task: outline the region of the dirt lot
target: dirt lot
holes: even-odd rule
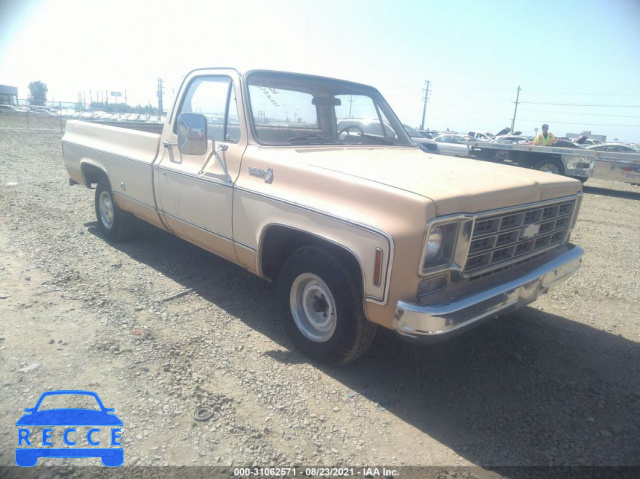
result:
[[[632,466],[640,463],[640,187],[597,180],[587,181],[581,215],[572,239],[586,251],[583,268],[569,281],[518,314],[492,322],[452,341],[424,348],[406,344],[387,332],[379,334],[370,353],[350,367],[330,368],[312,364],[293,349],[279,324],[273,286],[227,262],[149,226],[134,241],[107,244],[97,230],[91,189],[68,186],[61,153],[60,132],[0,129],[0,426],[0,467],[14,464],[17,419],[45,390],[82,389],[95,391],[123,422],[124,465],[310,466],[442,466],[483,466],[472,471],[499,477],[502,466]],[[213,406],[213,419],[199,423],[191,417],[197,406]],[[40,459],[40,464],[99,464],[99,460]]]

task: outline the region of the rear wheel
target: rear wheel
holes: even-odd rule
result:
[[[120,241],[131,237],[135,229],[134,224],[134,217],[128,213],[121,210],[116,204],[114,200],[110,184],[107,178],[103,177],[98,182],[95,194],[95,210],[99,229],[108,240],[115,241]]]
[[[278,284],[278,296],[284,319],[284,328],[295,346],[308,356],[321,362],[336,365],[346,364],[355,360],[364,354],[370,346],[375,336],[376,325],[368,321],[364,314],[359,282],[351,273],[344,263],[326,249],[315,246],[305,246],[292,253],[285,262],[280,273]]]
[[[565,174],[564,165],[559,160],[553,159],[543,159],[536,163],[534,168],[541,171],[554,174],[563,175]]]

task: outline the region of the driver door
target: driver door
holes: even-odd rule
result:
[[[184,83],[186,87],[173,118],[174,129],[164,139],[165,153],[157,169],[158,200],[163,220],[172,232],[205,249],[231,260],[237,261],[233,244],[232,217],[233,186],[237,177],[244,148],[239,123],[235,89],[237,85],[229,75],[199,75]],[[193,155],[181,153],[177,146],[177,119],[180,113],[197,113],[207,117],[207,134],[210,139],[206,153]],[[205,163],[212,153],[212,147],[216,151],[204,167]],[[222,160],[227,166],[227,172],[221,165]]]

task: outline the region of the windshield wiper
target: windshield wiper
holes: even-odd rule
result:
[[[307,135],[305,136],[297,136],[289,138],[288,141],[291,143],[296,143],[319,144],[327,144],[325,143],[333,144],[337,143],[335,139],[331,137],[322,136],[316,135]]]

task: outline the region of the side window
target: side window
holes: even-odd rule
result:
[[[196,113],[204,115],[207,119],[207,125],[208,135],[218,141],[224,141],[237,142],[240,137],[240,130],[239,126],[236,101],[232,83],[229,77],[207,76],[197,78],[191,82],[183,99],[179,113]]]

